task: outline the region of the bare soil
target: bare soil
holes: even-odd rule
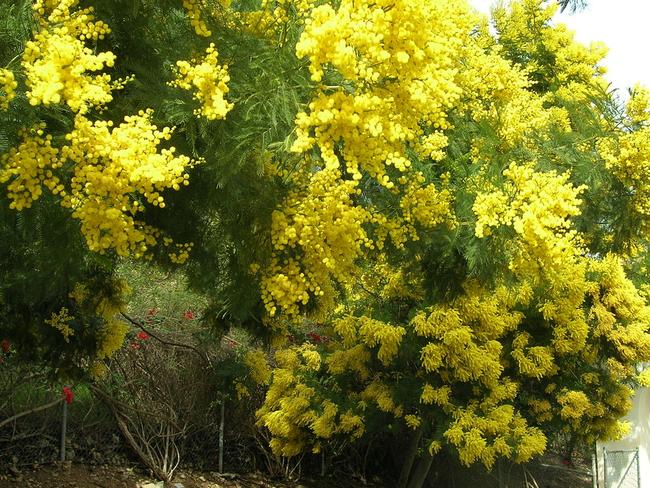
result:
[[[35,467],[17,472],[0,474],[0,488],[155,488],[159,488],[155,480],[132,468],[122,468],[110,466],[91,466],[67,463],[58,463],[50,466]],[[350,488],[358,486],[381,488],[387,488],[386,485],[372,484],[363,484],[357,480],[331,482],[326,480],[304,480],[293,482],[274,480],[257,473],[242,475],[238,474],[196,473],[189,471],[181,471],[176,474],[173,481],[164,484],[164,488]]]

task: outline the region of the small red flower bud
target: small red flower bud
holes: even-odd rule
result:
[[[0,346],[2,350],[4,353],[8,353],[9,352],[11,348],[11,344],[9,340],[5,339],[4,339],[0,342]]]
[[[140,331],[137,335],[137,338],[140,340],[144,341],[149,339],[150,337],[148,333],[144,331]]]
[[[191,310],[186,310],[183,315],[183,318],[187,320],[194,320],[196,317],[195,312]]]

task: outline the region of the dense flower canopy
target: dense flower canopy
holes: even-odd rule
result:
[[[565,26],[553,24],[554,2],[519,0],[494,9],[491,21],[458,0],[264,1],[253,7],[239,2],[187,1],[135,1],[133,13],[117,14],[117,0],[37,0],[29,16],[33,26],[23,47],[0,51],[0,149],[3,233],[19,227],[38,243],[48,240],[40,223],[53,214],[68,240],[69,276],[57,282],[60,290],[34,297],[21,270],[6,267],[2,299],[11,304],[4,318],[28,331],[23,343],[46,350],[82,350],[86,356],[69,359],[80,369],[96,368],[124,342],[126,326],[114,318],[126,288],[111,276],[117,258],[148,259],[161,266],[182,266],[192,285],[212,301],[204,320],[213,325],[246,325],[273,338],[275,356],[270,367],[261,350],[245,357],[253,381],[269,386],[257,423],[271,431],[273,450],[287,456],[320,449],[335,436],[357,439],[382,422],[418,433],[428,454],[450,448],[465,465],[480,462],[490,468],[499,457],[521,462],[544,452],[550,436],[564,432],[588,441],[619,436],[638,375],[636,365],[650,359],[650,311],[645,280],[650,209],[647,200],[650,165],[650,94],[639,85],[622,108],[603,79],[603,45],[579,45]],[[35,255],[25,240],[8,239],[1,255],[6,264],[14,254]],[[286,341],[307,324],[320,329],[302,341]],[[104,290],[94,296],[80,292],[92,286]]]

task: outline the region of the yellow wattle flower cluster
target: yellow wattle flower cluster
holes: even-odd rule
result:
[[[193,164],[188,157],[175,154],[174,148],[160,150],[158,146],[171,137],[172,130],[166,127],[160,130],[152,122],[152,110],[146,110],[134,116],[127,116],[122,124],[113,128],[111,122],[101,121],[92,122],[81,116],[76,117],[74,130],[66,136],[69,144],[61,149],[61,159],[75,163],[75,173],[61,204],[72,209],[74,217],[80,220],[90,250],[102,252],[112,248],[119,254],[141,256],[156,242],[155,231],[136,221],[133,217],[144,209],[134,194],[154,205],[164,208],[164,197],[159,193],[166,189],[177,189],[188,183],[187,168]]]
[[[321,356],[319,352],[315,350],[315,346],[308,344],[304,344],[302,352],[302,358],[305,364],[305,368],[308,370],[314,371],[316,372],[320,370],[321,366]]]
[[[377,348],[376,355],[379,360],[385,365],[389,365],[398,354],[401,342],[407,330],[400,326],[395,326],[381,321],[372,319],[364,316],[360,317],[349,316],[335,321],[334,329],[343,339],[344,343],[352,347],[358,343],[363,344],[369,348]]]
[[[512,294],[504,287],[493,292],[481,289],[474,283],[468,283],[465,288],[465,293],[448,305],[437,305],[414,316],[410,324],[415,334],[427,340],[421,350],[420,355],[421,367],[423,371],[446,377],[447,381],[474,382],[490,389],[495,388],[501,379],[503,371],[503,347],[500,341],[508,332],[516,329],[523,317],[521,313],[510,310],[514,304]],[[431,395],[426,395],[427,401],[433,401]]]
[[[127,323],[119,319],[119,313],[125,308],[125,297],[131,291],[124,280],[112,280],[107,287],[99,292],[90,293],[87,284],[81,283],[76,283],[69,297],[75,302],[75,306],[85,314],[99,316],[102,320],[103,324],[96,333],[95,340],[96,348],[88,369],[93,378],[100,379],[108,370],[103,360],[109,359],[121,348],[129,329]]]
[[[291,149],[304,154],[316,146],[324,163],[309,178],[304,191],[296,190],[275,214],[273,227],[274,259],[262,280],[263,297],[271,316],[280,310],[293,315],[312,298],[320,296],[321,305],[333,299],[333,280],[344,284],[356,274],[355,262],[365,249],[382,248],[388,235],[397,248],[403,248],[408,240],[418,238],[415,223],[429,229],[443,223],[453,225],[452,196],[447,189],[439,190],[432,184],[425,186],[423,176],[416,173],[401,202],[404,217],[388,218],[380,213],[371,215],[351,198],[357,191],[356,183],[366,173],[388,189],[395,189],[395,182],[407,185],[411,165],[409,148],[439,160],[448,141],[440,130],[447,127],[446,113],[460,96],[459,89],[454,83],[456,59],[470,31],[471,17],[464,9],[460,14],[453,2],[429,2],[416,6],[404,1],[384,9],[381,4],[370,6],[345,2],[335,11],[329,4],[315,8],[306,21],[305,30],[296,48],[298,56],[309,56],[313,79],[321,78],[325,64],[345,77],[339,86],[320,86],[309,106],[309,112],[299,113],[296,120],[297,138]],[[299,215],[304,207],[314,207],[322,229],[313,239],[315,219],[306,228],[302,223],[308,216]],[[407,18],[409,25],[422,25],[421,29],[402,31],[396,26]],[[364,228],[368,223],[376,226],[376,242],[371,241]],[[405,177],[394,181],[388,176],[392,167]],[[284,250],[300,251],[300,259]],[[327,215],[333,210],[339,213],[335,219]],[[352,176],[352,181],[343,179],[345,172]],[[330,256],[338,246],[335,259]],[[331,34],[341,41],[333,42]]]
[[[379,259],[371,273],[365,275],[361,278],[367,288],[377,290],[374,292],[386,300],[392,300],[407,299],[419,302],[424,300],[425,292],[425,286],[422,282],[422,277],[416,273],[408,272],[402,268],[397,268]]]
[[[92,7],[73,12],[69,10],[78,2],[69,1],[47,2],[48,8],[39,1],[34,5],[42,29],[26,44],[22,60],[22,65],[26,76],[27,94],[30,104],[47,106],[65,103],[76,113],[85,113],[91,108],[102,108],[112,100],[112,90],[123,86],[124,80],[111,81],[111,76],[105,73],[93,74],[115,64],[115,55],[110,52],[97,52],[86,46],[86,42],[101,39],[111,31],[103,21],[94,21]],[[51,6],[53,11],[47,15]]]
[[[452,393],[451,388],[447,385],[437,388],[434,387],[427,383],[423,388],[420,397],[420,402],[426,405],[434,404],[444,408],[448,408],[452,406],[450,399]]]
[[[426,228],[431,229],[443,224],[453,228],[456,223],[452,208],[453,196],[447,187],[439,191],[433,183],[425,185],[425,177],[420,173],[415,175],[411,176],[400,202],[400,206],[402,210],[405,224],[404,227],[411,226],[416,223]],[[413,241],[419,239],[414,229],[411,233]]]
[[[550,64],[537,61],[522,66],[529,71],[531,79],[543,85],[537,87],[533,86],[541,91],[549,90],[556,101],[578,102],[587,103],[592,96],[606,91],[609,83],[602,77],[606,70],[599,64],[608,52],[603,43],[595,42],[587,46],[575,42],[573,33],[565,24],[555,24],[551,22],[559,4],[542,0],[521,0],[505,6],[501,5],[493,11],[493,19],[500,45],[505,46],[516,46],[513,56],[516,62],[525,62],[532,59],[540,60],[539,52],[554,53],[548,58]]]
[[[168,256],[171,262],[175,264],[183,264],[189,259],[192,249],[194,245],[193,243],[174,243],[174,250],[168,252]],[[163,244],[169,246],[173,243],[172,239],[168,238],[163,238]]]
[[[210,37],[212,33],[205,22],[202,18],[202,14],[203,4],[202,0],[182,0],[182,4],[185,9],[190,20],[190,24],[194,29],[197,35],[204,37]]]
[[[479,461],[490,469],[498,457],[510,458],[519,463],[530,460],[534,456],[542,454],[546,448],[546,437],[540,429],[529,426],[526,420],[510,405],[502,405],[482,412],[482,406],[477,403],[473,403],[467,408],[458,410],[454,420],[444,434],[445,439],[457,449],[461,463],[468,466]]]
[[[565,421],[578,420],[583,417],[591,406],[591,404],[586,394],[581,391],[567,391],[558,395],[557,399],[561,407],[560,415]]]
[[[304,193],[296,190],[287,197],[281,209],[274,211],[272,218],[272,241],[275,251],[272,262],[262,278],[262,296],[268,313],[272,316],[281,310],[291,316],[297,314],[299,304],[306,304],[313,295],[325,300],[332,300],[335,294],[331,281],[347,282],[354,274],[356,259],[360,257],[363,248],[373,245],[363,227],[370,219],[370,213],[353,202],[358,190],[358,182],[341,180],[340,170],[330,169],[316,172],[310,176],[308,185]],[[294,255],[298,252],[303,253],[298,260]]]
[[[384,412],[393,414],[395,417],[400,418],[404,416],[403,407],[396,399],[396,395],[389,385],[384,382],[377,375],[366,387],[361,393],[360,396],[362,402],[361,405],[366,405],[370,402],[376,405],[378,409]]]
[[[318,439],[328,439],[337,434],[347,435],[358,439],[365,431],[363,419],[350,408],[342,408],[330,400],[321,396],[314,388],[308,385],[310,376],[320,367],[320,357],[313,345],[302,345],[276,351],[277,368],[273,370],[273,377],[263,405],[256,413],[258,425],[268,428],[273,437],[270,444],[274,453],[285,456],[295,456],[311,444],[313,452],[320,452],[320,445]]]
[[[103,318],[105,325],[99,332],[96,339],[97,346],[96,359],[98,361],[111,358],[122,346],[129,328],[126,322],[117,318],[120,311],[124,310],[125,304],[125,297],[129,290],[128,284],[121,280],[113,281],[113,289],[108,293],[102,293],[98,296],[88,297],[88,300],[94,311]]]
[[[613,174],[629,191],[632,209],[642,220],[645,234],[650,233],[650,110],[650,90],[636,87],[626,107],[630,123],[640,126],[634,131],[621,131],[610,137],[599,140],[597,146],[598,151],[606,166]]]
[[[75,318],[71,316],[69,316],[67,307],[63,307],[58,313],[52,313],[50,319],[44,321],[53,328],[59,331],[62,335],[66,343],[70,341],[69,340],[70,336],[74,335],[74,330],[67,324]]]
[[[466,7],[450,1],[409,2],[405,1],[382,1],[368,5],[345,0],[335,9],[328,4],[314,8],[306,22],[304,31],[296,47],[298,57],[308,57],[313,81],[321,82],[329,71],[344,78],[336,85],[323,85],[319,87],[307,111],[297,115],[297,136],[292,149],[301,154],[317,146],[326,168],[338,168],[341,164],[354,179],[361,179],[363,170],[388,189],[394,184],[387,172],[392,168],[403,174],[412,164],[405,150],[410,146],[425,146],[424,152],[436,153],[447,144],[444,135],[439,132],[432,138],[429,132],[448,127],[446,112],[459,100],[460,90],[454,80],[462,46],[469,41],[472,19]]]
[[[636,84],[633,88],[629,99],[626,106],[626,113],[632,123],[647,126],[650,122],[650,89],[639,84]]]
[[[353,373],[362,380],[366,380],[370,375],[369,365],[371,360],[371,354],[367,347],[362,344],[358,344],[347,348],[341,348],[329,353],[325,359],[327,366],[327,370],[329,374],[337,375],[349,372]]]
[[[528,347],[531,337],[526,331],[516,336],[512,343],[512,350],[511,355],[516,362],[519,372],[524,376],[531,376],[539,379],[545,376],[553,375],[558,372],[558,368],[554,361],[554,355],[552,349],[547,346],[534,346]]]
[[[629,423],[617,420],[628,412],[632,404],[631,399],[634,393],[628,385],[619,384],[614,388],[609,387],[607,393],[602,387],[598,387],[595,393],[587,389],[583,390],[572,390],[564,388],[558,392],[555,399],[557,403],[557,415],[565,425],[564,430],[572,429],[577,432],[582,432],[588,440],[593,442],[598,439],[617,440],[626,435],[629,430]]]
[[[514,231],[516,238],[507,237],[511,255],[510,270],[522,280],[529,280],[533,286],[548,286],[548,294],[539,309],[547,321],[556,325],[553,329],[555,351],[562,354],[584,347],[588,329],[582,306],[585,294],[589,286],[585,277],[586,263],[583,258],[584,252],[580,237],[572,227],[571,218],[580,214],[581,201],[578,197],[584,188],[571,186],[568,174],[558,174],[554,171],[546,172],[535,171],[532,165],[519,165],[513,163],[503,173],[507,179],[503,189],[478,194],[473,207],[477,220],[475,233],[482,238],[494,228],[505,227]]]
[[[92,74],[114,64],[115,56],[109,52],[96,53],[86,46],[86,42],[102,39],[110,30],[104,22],[94,20],[91,8],[73,11],[77,0],[39,1],[33,5],[41,29],[26,45],[22,60],[30,103],[47,105],[65,103],[76,113],[74,130],[65,136],[69,144],[60,148],[53,146],[51,135],[45,135],[43,124],[23,132],[21,144],[2,156],[3,168],[0,172],[0,182],[7,183],[12,208],[19,210],[28,207],[41,196],[44,187],[60,197],[62,206],[70,208],[74,218],[79,220],[90,250],[102,252],[112,248],[120,255],[142,256],[150,246],[156,243],[159,232],[135,220],[136,214],[142,211],[144,201],[160,207],[166,206],[161,192],[167,189],[177,190],[188,183],[187,169],[192,163],[188,157],[175,155],[175,149],[158,149],[161,143],[170,139],[172,128],[158,129],[152,122],[152,112],[148,110],[127,118],[115,129],[110,121],[91,122],[85,115],[91,108],[102,108],[112,100],[112,90],[122,87],[127,80],[112,81],[108,73]],[[187,257],[192,244],[184,244],[171,257],[174,262],[183,262]],[[72,169],[72,178],[63,177],[63,165]]]
[[[170,82],[170,85],[186,90],[193,91],[194,98],[201,104],[194,112],[196,115],[205,117],[209,120],[224,119],[229,111],[233,108],[233,104],[225,100],[225,96],[229,91],[227,84],[230,79],[227,66],[218,65],[218,53],[213,42],[207,49],[204,57],[198,60],[186,61],[176,61],[176,79]]]
[[[7,110],[11,101],[15,98],[15,91],[18,85],[15,79],[13,72],[9,70],[4,68],[0,68],[0,110]]]
[[[597,285],[592,288],[590,295],[592,304],[589,310],[589,318],[593,336],[598,339],[607,341],[609,347],[613,347],[621,359],[630,365],[641,362],[642,358],[650,357],[650,307],[635,285],[626,275],[621,258],[611,254],[598,261],[590,261],[590,271],[598,273]],[[633,367],[626,370],[614,370],[619,375],[618,380],[623,381],[632,379],[636,373]]]
[[[252,380],[257,384],[263,385],[268,384],[271,376],[271,371],[267,362],[265,352],[259,349],[252,349],[246,353],[244,360],[245,365],[249,368],[249,373]]]
[[[106,323],[97,339],[97,347],[96,356],[97,360],[109,359],[121,348],[124,343],[124,340],[129,329],[128,325],[125,322],[115,318],[106,319]]]
[[[532,84],[527,72],[511,64],[497,48],[494,52],[486,51],[477,45],[469,45],[468,49],[467,66],[457,75],[458,82],[463,90],[463,98],[461,102],[461,110],[477,122],[489,123],[499,136],[499,141],[501,149],[511,149],[521,144],[529,145],[531,140],[550,138],[552,131],[570,132],[570,125],[567,110],[557,107],[548,107],[550,100],[548,95],[541,96],[531,90]]]
[[[31,207],[32,203],[42,195],[44,185],[52,192],[60,193],[65,191],[60,183],[59,179],[53,172],[61,167],[62,163],[59,158],[59,150],[52,146],[52,137],[44,134],[45,124],[42,123],[29,130],[23,130],[20,135],[22,140],[18,147],[12,148],[0,157],[0,163],[2,167],[0,171],[0,183],[8,183],[7,191],[10,201],[10,208],[20,210]]]
[[[239,23],[241,23],[246,31],[269,39],[278,37],[281,44],[286,40],[286,33],[287,23],[292,22],[298,24],[302,24],[313,7],[315,0],[261,0],[261,4],[259,9],[253,11],[239,12],[229,12]],[[284,29],[284,35],[281,34]]]
[[[36,20],[42,25],[49,22],[56,23],[62,22],[64,20],[69,16],[70,10],[79,4],[79,0],[34,0],[32,7],[33,10],[36,15]]]
[[[147,110],[125,118],[124,122],[115,128],[110,120],[92,122],[80,114],[76,116],[74,130],[65,136],[69,144],[59,149],[52,147],[50,135],[44,135],[42,125],[31,131],[25,131],[20,145],[1,157],[5,167],[0,173],[0,182],[9,182],[8,191],[12,208],[19,210],[28,207],[41,196],[44,186],[61,198],[61,205],[72,210],[72,216],[80,221],[82,232],[91,250],[101,252],[113,249],[120,255],[142,256],[150,246],[156,243],[158,232],[135,220],[136,214],[144,210],[140,198],[156,206],[164,207],[164,197],[159,193],[167,189],[177,189],[188,184],[187,168],[193,164],[188,157],[175,154],[174,148],[160,150],[158,146],[172,136],[169,128],[158,129],[152,122],[152,110]],[[56,172],[65,164],[71,164],[75,173],[69,182],[60,179]]]
[[[503,173],[507,180],[503,191],[499,190],[478,193],[473,209],[477,219],[475,232],[477,237],[483,237],[490,234],[492,227],[510,226],[527,242],[536,247],[541,246],[544,241],[550,241],[553,245],[566,234],[570,226],[569,218],[580,214],[580,206],[582,202],[577,196],[587,187],[583,186],[576,188],[569,183],[569,173],[559,174],[555,171],[537,172],[532,164],[522,165],[512,163]]]

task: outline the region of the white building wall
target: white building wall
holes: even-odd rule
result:
[[[604,448],[608,451],[633,451],[639,449],[639,460],[640,488],[650,488],[650,388],[642,388],[637,390],[633,399],[633,408],[625,419],[631,423],[631,431],[628,436],[618,441],[610,442],[598,442],[597,447],[598,487],[605,488],[604,479]],[[608,486],[616,487],[618,483],[612,484],[613,478],[608,470]],[[624,473],[617,473],[619,479]],[[635,477],[637,473],[632,473]]]

